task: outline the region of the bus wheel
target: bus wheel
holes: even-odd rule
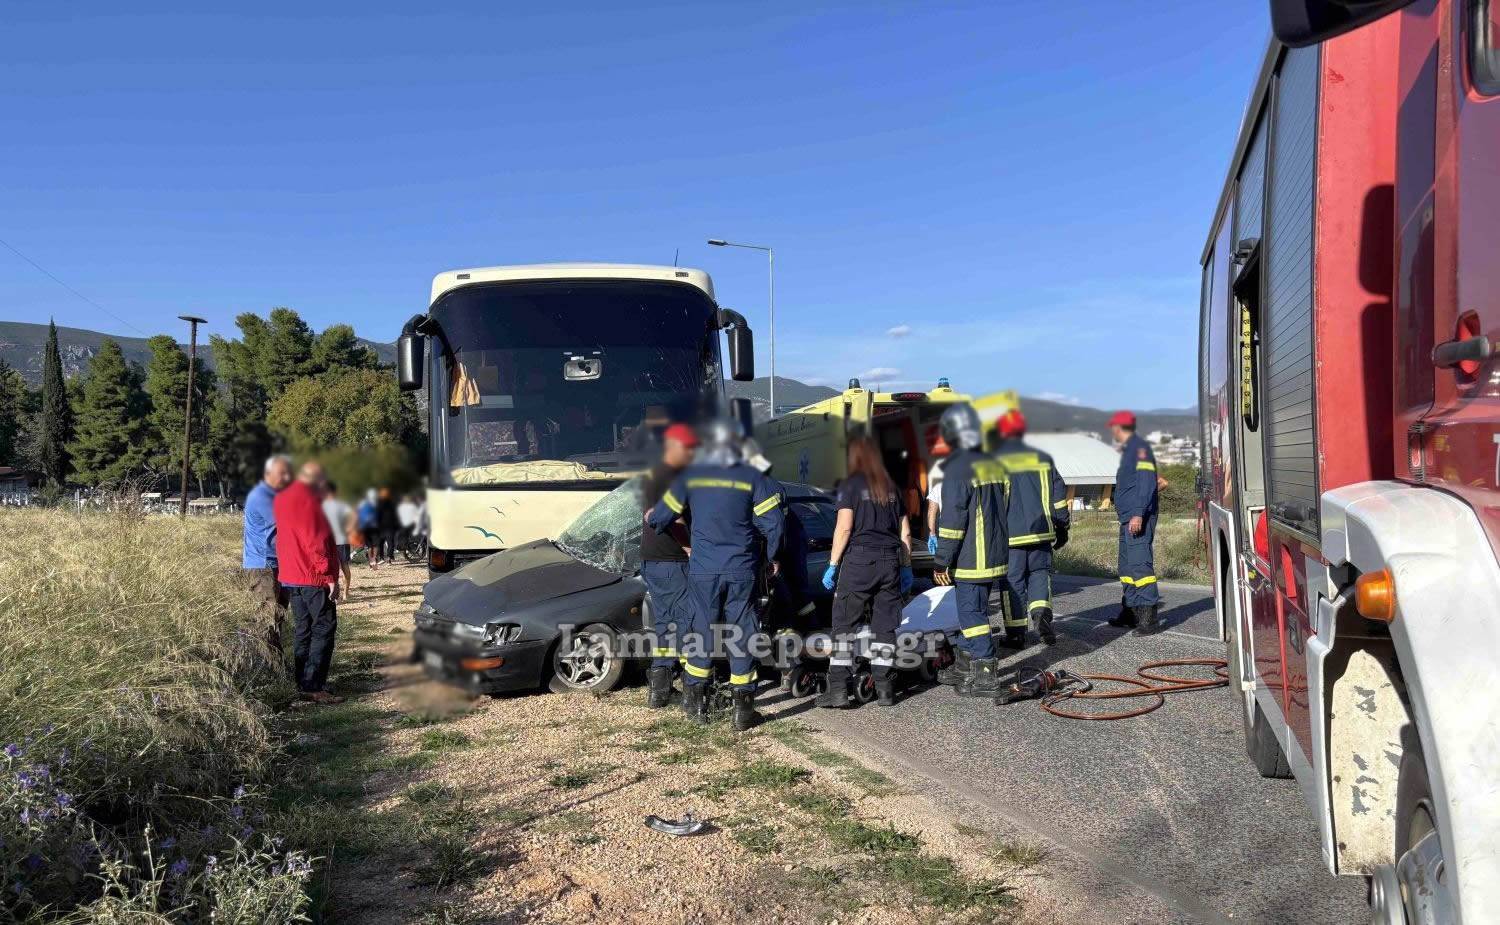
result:
[[[554,646],[550,663],[551,675],[548,686],[555,693],[575,692],[604,693],[617,687],[624,673],[625,661],[617,649],[615,631],[605,624],[596,623],[585,626],[561,640]]]

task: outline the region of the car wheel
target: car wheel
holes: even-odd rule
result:
[[[617,650],[615,630],[604,624],[596,623],[587,625],[564,636],[554,645],[550,665],[549,689],[556,693],[575,692],[603,693],[613,690],[619,685],[625,670],[625,660]]]

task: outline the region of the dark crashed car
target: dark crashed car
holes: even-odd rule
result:
[[[618,634],[649,629],[649,608],[643,606],[645,587],[640,575],[640,537],[642,529],[642,478],[627,481],[586,510],[554,540],[541,540],[494,554],[431,580],[425,587],[422,603],[414,615],[414,657],[431,677],[460,686],[479,695],[547,687],[554,691],[605,692],[619,686],[631,659],[622,655],[615,644]],[[832,497],[810,486],[784,482],[788,506],[807,534],[807,581],[802,590],[826,616],[828,596],[817,580],[826,566],[835,519]]]

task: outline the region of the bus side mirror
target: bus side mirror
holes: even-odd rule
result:
[[[728,345],[730,357],[731,377],[734,381],[752,381],[754,377],[754,363],[753,340],[751,329],[742,315],[730,309],[721,309],[718,314],[718,320],[721,328],[727,329]]]
[[[414,330],[423,316],[416,316],[407,322],[397,342],[397,376],[400,390],[407,392],[419,390],[423,384],[423,368],[425,357],[426,338]]]
[[[1291,47],[1303,47],[1327,40],[1381,18],[1410,4],[1413,0],[1269,0],[1273,30],[1278,40]]]

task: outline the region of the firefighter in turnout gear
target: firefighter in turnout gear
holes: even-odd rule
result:
[[[940,419],[941,434],[953,451],[945,466],[935,561],[941,581],[953,581],[958,624],[951,640],[968,656],[967,672],[959,668],[957,691],[963,696],[994,697],[1001,689],[997,659],[988,616],[988,601],[991,591],[1003,588],[1008,565],[1008,536],[1006,526],[1008,476],[999,462],[982,453],[982,425],[974,408],[966,403],[949,406]]]
[[[678,522],[667,532],[643,531],[641,540],[642,578],[647,587],[656,641],[649,673],[648,707],[655,709],[666,707],[670,701],[673,674],[679,659],[678,638],[691,626],[693,609],[690,601],[688,578],[687,525]],[[699,441],[693,429],[686,424],[676,423],[667,428],[663,435],[663,452],[661,461],[651,469],[644,483],[644,504],[647,512],[658,503],[673,480],[690,463]]]
[[[1121,455],[1114,491],[1114,497],[1120,525],[1118,560],[1118,575],[1123,587],[1122,611],[1110,624],[1116,626],[1135,626],[1135,635],[1150,635],[1161,629],[1158,619],[1160,595],[1154,570],[1152,545],[1157,521],[1158,501],[1158,475],[1154,455],[1148,443],[1136,434],[1136,418],[1130,411],[1120,411],[1109,422],[1116,443],[1120,445]]]
[[[742,435],[728,422],[716,421],[710,424],[699,456],[673,482],[647,516],[647,526],[661,534],[680,518],[691,518],[689,584],[693,621],[683,640],[684,711],[697,723],[707,721],[705,686],[712,673],[713,643],[717,627],[724,627],[723,643],[728,655],[733,706],[733,728],[742,731],[754,725],[759,715],[754,711],[755,663],[749,649],[751,638],[760,631],[755,605],[757,576],[781,544],[785,516],[781,487],[743,459]]]
[[[1056,645],[1051,594],[1053,551],[1067,543],[1069,524],[1067,488],[1051,456],[1023,443],[1027,423],[1019,410],[1012,409],[1000,417],[996,425],[1000,440],[996,457],[1009,477],[1007,526],[1010,546],[1007,578],[1012,594],[1012,610],[1006,622],[1007,645],[1024,649],[1027,624],[1034,618],[1044,644]]]

